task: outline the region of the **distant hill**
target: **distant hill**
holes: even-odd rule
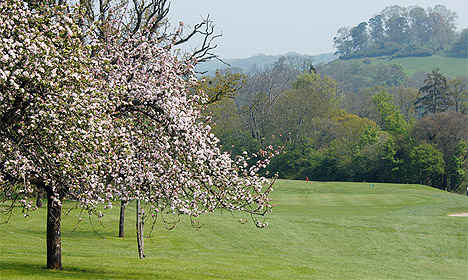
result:
[[[301,56],[307,58],[312,58],[314,65],[320,65],[325,64],[338,58],[333,53],[329,53],[321,54],[313,56],[309,55],[302,55],[295,53],[288,53],[281,55],[273,55],[257,54],[252,56],[248,58],[234,59],[223,59],[228,65],[216,60],[213,60],[198,64],[195,70],[200,73],[205,73],[205,75],[212,75],[218,69],[241,69],[245,73],[255,67],[261,68],[272,64],[277,61],[280,57],[287,56]]]
[[[419,57],[448,54],[455,56],[468,58],[467,48],[468,36],[468,29],[464,28],[461,32],[457,32],[456,27],[457,14],[442,5],[436,5],[425,9],[417,6],[402,7],[395,5],[383,9],[379,14],[375,15],[367,21],[363,21],[353,27],[341,27],[333,39],[334,44],[341,59],[353,59],[386,56],[391,56],[392,58]]]
[[[389,56],[384,56],[380,57],[342,60],[338,59],[316,68],[321,75],[328,76],[339,82],[344,91],[356,93],[360,92],[364,89],[379,86],[388,88],[404,86],[418,89],[424,85],[424,81],[429,73],[435,68],[439,68],[441,73],[448,79],[453,79],[459,76],[468,77],[468,58],[457,58],[442,56],[397,58],[393,59]]]

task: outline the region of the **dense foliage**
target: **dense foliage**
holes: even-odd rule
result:
[[[125,17],[116,10],[112,21],[103,18],[93,26],[83,27],[82,6],[57,6],[47,1],[28,4],[20,0],[7,0],[0,5],[0,200],[11,203],[6,212],[10,214],[17,202],[26,210],[34,210],[33,200],[39,192],[45,192],[48,199],[47,240],[47,268],[61,269],[61,215],[63,202],[68,199],[74,200],[91,215],[104,216],[95,206],[106,202],[110,208],[115,201],[141,200],[151,205],[150,214],[157,216],[162,214],[187,215],[191,218],[222,208],[231,211],[243,211],[255,215],[264,215],[272,210],[268,196],[271,189],[263,187],[271,182],[258,175],[258,171],[266,167],[274,153],[270,147],[251,154],[245,152],[234,159],[217,147],[218,140],[211,131],[210,117],[201,116],[201,111],[209,99],[198,83],[192,66],[201,57],[192,55],[185,60],[173,55],[173,43],[155,36],[153,26],[159,24],[157,17],[130,31],[124,21]],[[256,226],[263,227],[267,225],[266,221],[253,219]],[[174,43],[179,37],[179,29],[174,36]]]
[[[415,56],[430,56],[435,53],[445,51],[454,55],[466,57],[466,30],[457,35],[455,28],[458,15],[442,5],[437,5],[432,8],[424,9],[418,6],[402,7],[395,5],[386,8],[366,22],[362,22],[351,28],[343,27],[338,30],[334,42],[338,55],[343,59],[382,56],[390,56],[393,58]]]
[[[468,152],[466,144],[468,140],[468,93],[467,78],[462,76],[449,80],[438,69],[413,77],[408,77],[400,65],[376,65],[358,61],[338,61],[318,67],[318,71],[301,71],[285,58],[271,66],[246,73],[245,84],[238,92],[234,99],[224,99],[210,106],[216,124],[214,131],[220,138],[224,150],[237,154],[243,150],[270,144],[283,146],[283,153],[273,159],[268,169],[273,172],[278,172],[281,178],[321,180],[392,182],[425,184],[449,191],[462,192],[468,182]]]

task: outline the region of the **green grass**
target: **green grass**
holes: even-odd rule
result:
[[[25,220],[18,209],[8,224],[0,226],[0,279],[7,279],[465,279],[468,274],[468,217],[448,217],[449,213],[468,212],[468,197],[451,194],[419,185],[376,184],[371,188],[369,183],[311,183],[281,180],[277,184],[272,196],[277,205],[267,219],[271,225],[265,229],[257,229],[250,223],[243,225],[238,222],[239,218],[251,218],[235,213],[234,218],[227,212],[208,215],[199,219],[205,224],[200,231],[193,230],[187,218],[183,218],[174,230],[169,231],[159,222],[151,239],[145,239],[146,260],[138,259],[136,246],[134,210],[130,209],[126,218],[126,237],[122,239],[117,238],[118,208],[108,211],[104,219],[105,229],[95,223],[96,229],[105,239],[97,235],[88,222],[82,222],[77,230],[69,236],[76,223],[77,211],[62,218],[63,271],[50,271],[43,269],[46,261],[45,242],[45,209],[40,209]]]
[[[376,64],[380,63],[389,65],[392,64],[400,64],[404,68],[407,75],[412,76],[416,72],[420,71],[431,72],[433,68],[440,68],[441,72],[448,78],[452,79],[458,76],[468,76],[468,58],[454,58],[442,56],[433,56],[429,57],[412,57],[392,59],[388,57],[380,57],[371,59],[372,63]]]

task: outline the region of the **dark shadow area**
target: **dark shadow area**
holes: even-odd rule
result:
[[[49,270],[45,268],[45,264],[40,264],[34,263],[30,264],[11,261],[2,261],[0,264],[0,275],[7,277],[10,273],[16,276],[20,275],[26,279],[35,279],[43,277],[49,279],[159,279],[163,276],[156,274],[149,275],[144,273],[138,273],[132,272],[131,275],[124,275],[119,272],[108,271],[97,268],[96,269],[82,268],[74,266],[67,266],[65,263],[63,270]],[[168,279],[165,275],[164,278]]]

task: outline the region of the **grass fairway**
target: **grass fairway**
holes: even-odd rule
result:
[[[88,222],[82,222],[77,230],[70,236],[76,222],[78,211],[72,212],[71,216],[64,216],[62,223],[63,271],[50,271],[43,269],[46,261],[45,242],[45,209],[40,209],[25,220],[18,209],[8,225],[0,225],[0,279],[7,279],[439,279],[466,279],[468,272],[468,217],[448,217],[450,213],[468,212],[468,197],[451,194],[419,185],[375,184],[374,188],[368,183],[311,183],[281,180],[277,183],[272,196],[277,205],[268,218],[270,226],[265,229],[257,229],[250,223],[243,225],[238,222],[238,218],[251,218],[235,213],[234,218],[228,213],[215,213],[199,219],[206,225],[199,231],[194,231],[188,219],[183,218],[174,230],[168,232],[160,222],[151,239],[145,239],[146,260],[138,260],[135,235],[134,210],[130,209],[126,218],[126,239],[117,238],[118,208],[108,211],[104,219],[105,229],[95,223],[96,229],[105,239],[96,235]]]
[[[456,78],[458,76],[468,76],[468,58],[454,58],[442,56],[432,56],[430,57],[412,57],[392,59],[388,57],[380,57],[371,59],[373,64],[378,64],[380,63],[389,65],[392,64],[400,64],[404,68],[407,75],[410,76],[419,71],[424,71],[429,73],[435,68],[440,68],[440,72],[445,76],[450,79]]]

